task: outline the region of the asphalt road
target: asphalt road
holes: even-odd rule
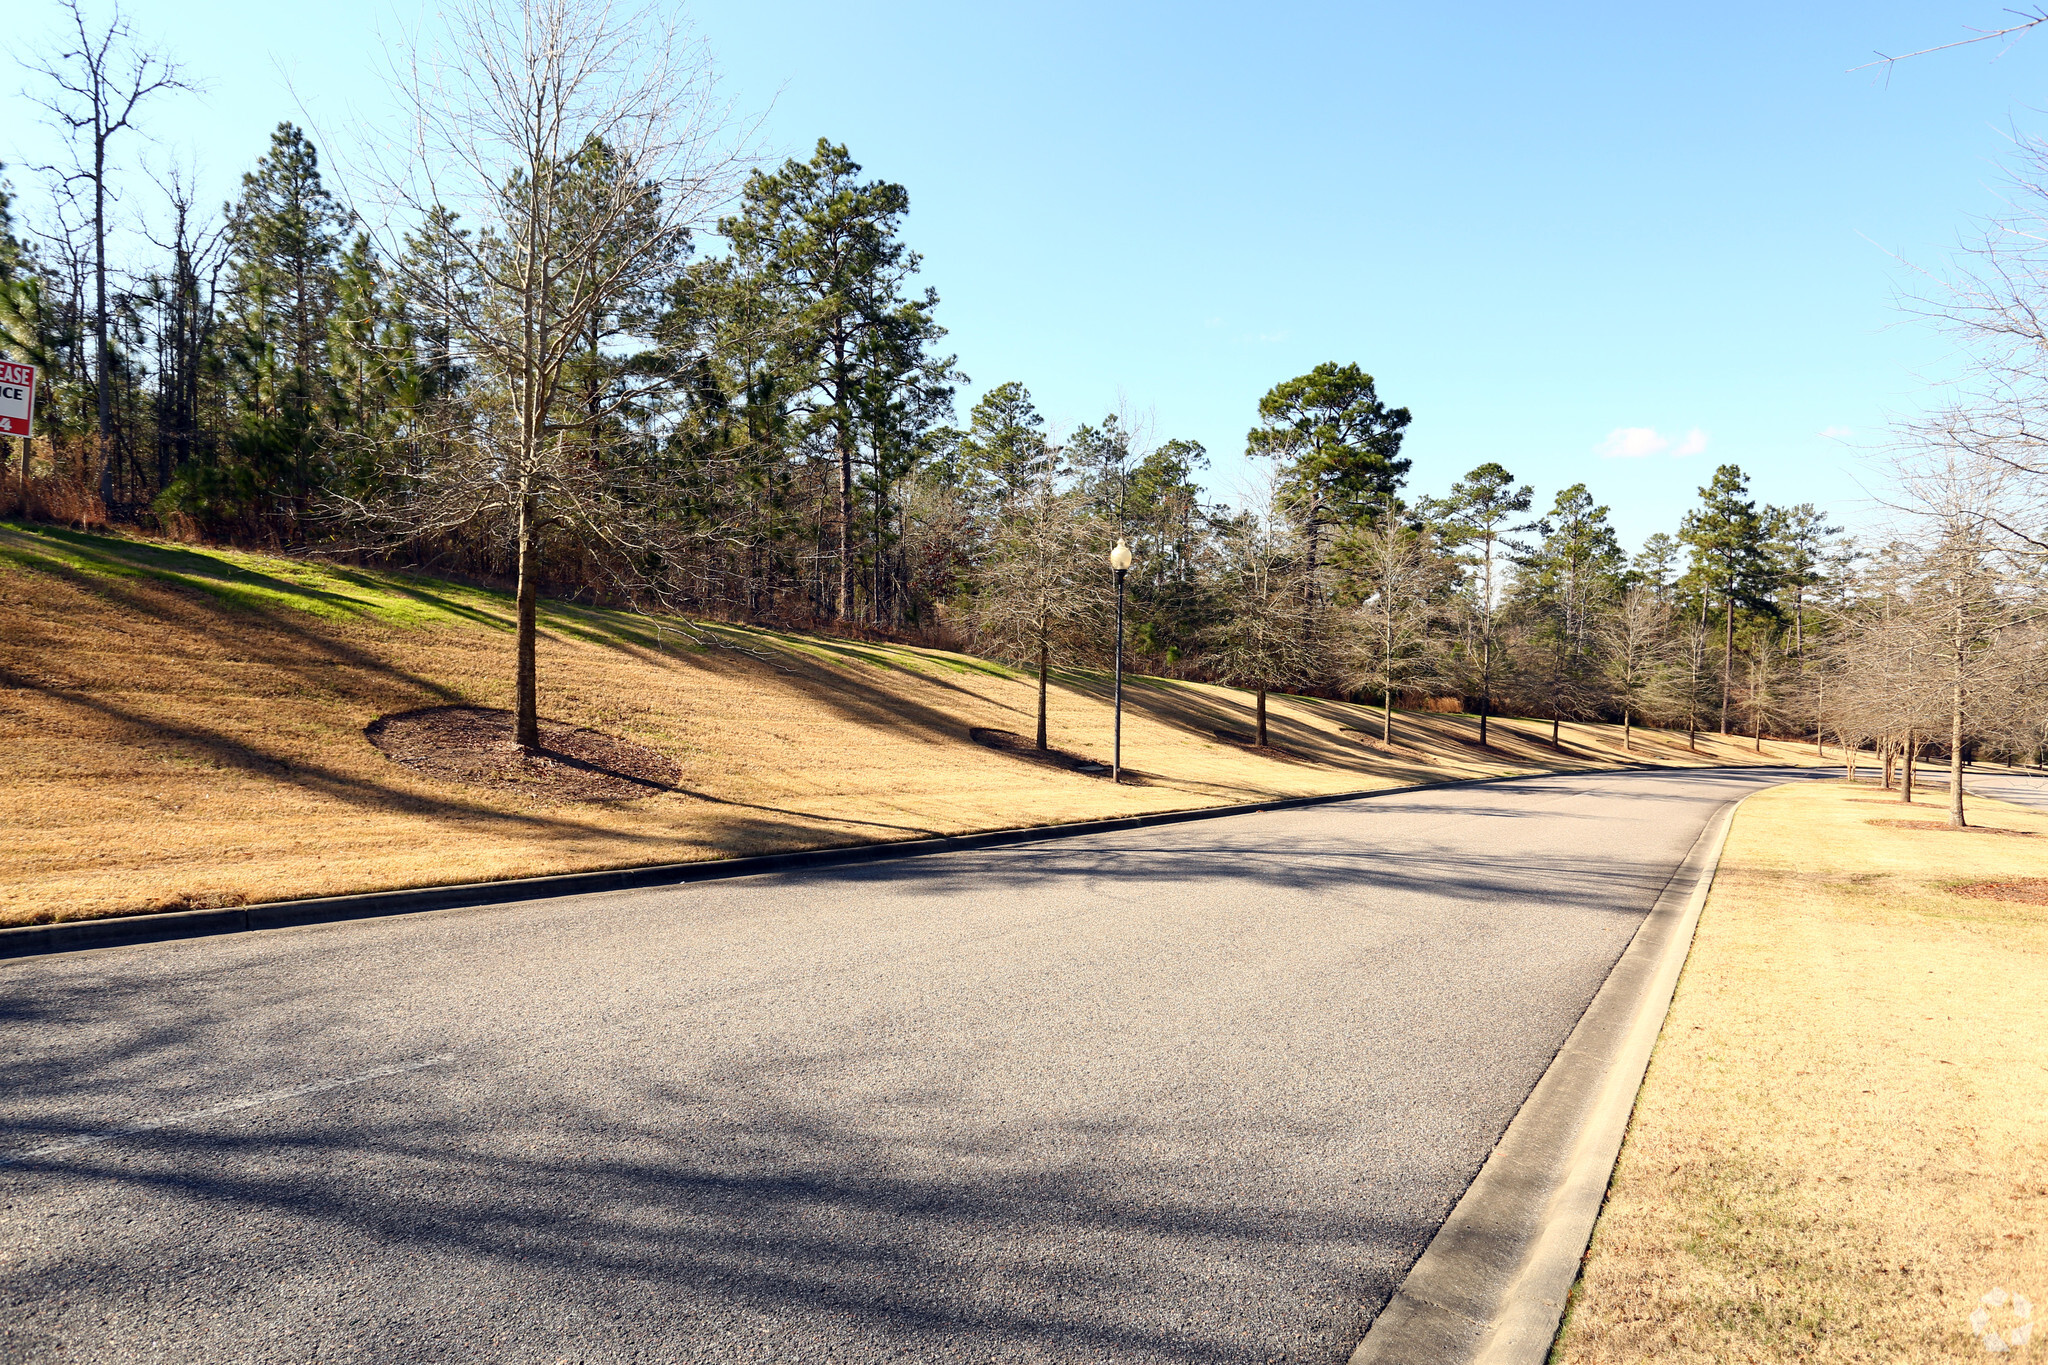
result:
[[[1341,1361],[1460,1195],[1710,816],[1725,802],[1794,774],[1758,771],[1550,777],[849,868],[81,953],[0,964],[0,1362],[266,1361]]]
[[[1972,768],[1966,771],[1964,779],[1965,796],[1980,795],[2031,807],[2048,808],[2048,777],[2003,771]],[[1939,789],[1945,792],[1947,786],[1946,771],[1930,773],[1935,778]]]
[[[1964,784],[1966,798],[1980,796],[2048,810],[2048,775],[2031,771],[1971,766],[1965,769]],[[1948,790],[1948,770],[1945,762],[1925,762],[1916,769],[1915,783],[1916,795],[1922,799],[1945,796]],[[1871,768],[1866,754],[1865,763],[1859,775],[1862,782],[1871,783],[1881,776]]]

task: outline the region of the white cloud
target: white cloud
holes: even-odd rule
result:
[[[1644,427],[1615,428],[1595,449],[1601,456],[1609,458],[1638,458],[1661,452],[1669,446],[1669,441],[1652,428]]]
[[[1845,440],[1854,434],[1853,429],[1843,425],[1828,425],[1817,434],[1824,439],[1837,440]]]
[[[1695,426],[1689,430],[1684,437],[1672,451],[1673,457],[1683,457],[1702,453],[1707,449],[1709,442],[1708,434]]]

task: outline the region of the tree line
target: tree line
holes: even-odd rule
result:
[[[1394,707],[1440,697],[1477,712],[1482,745],[1497,714],[1584,721],[1722,734],[1875,745],[1888,755],[2039,752],[2038,524],[2012,502],[2037,466],[2002,446],[2004,481],[1958,473],[1959,423],[1924,432],[1917,450],[1947,450],[1945,472],[1905,478],[1901,535],[1869,554],[1816,507],[1762,504],[1737,465],[1720,466],[1680,525],[1626,554],[1603,506],[1582,482],[1542,500],[1501,463],[1483,462],[1437,493],[1409,489],[1408,409],[1389,405],[1359,364],[1332,362],[1272,386],[1251,414],[1245,448],[1267,485],[1248,507],[1210,501],[1200,442],[1156,436],[1124,411],[1055,432],[1016,379],[968,392],[906,231],[911,197],[828,139],[777,166],[749,164],[717,101],[703,55],[679,34],[575,0],[454,6],[435,49],[401,53],[394,87],[410,126],[337,188],[305,130],[285,122],[219,214],[204,213],[179,179],[115,184],[120,140],[183,79],[174,64],[70,7],[77,38],[42,67],[46,102],[72,136],[73,161],[48,177],[45,212],[22,224],[0,196],[0,347],[45,372],[38,440],[20,450],[0,504],[22,513],[314,552],[341,552],[512,581],[518,602],[518,733],[537,743],[533,604],[543,590],[672,612],[952,639],[1036,673],[1041,747],[1052,675],[1104,662],[1114,541],[1134,548],[1127,617],[1140,670],[1249,688],[1261,746],[1270,692],[1352,697],[1380,707],[1379,742],[1395,745]],[[156,191],[154,258],[125,271],[109,265],[107,202],[139,202]]]

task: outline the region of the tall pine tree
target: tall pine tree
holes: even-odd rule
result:
[[[1699,595],[1702,625],[1714,603],[1722,608],[1722,657],[1719,733],[1729,734],[1728,717],[1732,691],[1732,666],[1736,617],[1738,610],[1771,611],[1770,522],[1748,495],[1748,479],[1738,465],[1719,465],[1709,485],[1699,489],[1702,505],[1685,515],[1679,537],[1692,550],[1691,585]]]
[[[891,460],[887,443],[904,441],[905,432],[874,420],[900,402],[902,415],[922,417],[943,407],[935,393],[949,388],[952,361],[928,350],[945,334],[933,318],[937,292],[909,288],[922,259],[897,235],[910,198],[898,183],[860,180],[861,167],[843,147],[821,137],[810,161],[789,160],[773,173],[756,172],[744,187],[740,211],[718,223],[730,247],[727,279],[762,298],[764,311],[778,319],[777,372],[782,403],[804,428],[800,434],[829,452],[836,480],[835,577],[829,609],[842,619],[854,615],[858,564],[856,478],[864,444],[872,453],[878,484],[887,483]]]
[[[241,196],[227,208],[234,318],[228,336],[235,391],[235,451],[250,477],[249,491],[286,509],[291,535],[301,536],[309,499],[325,482],[327,459],[324,437],[330,402],[330,321],[335,317],[348,218],[323,185],[316,148],[295,125],[283,122],[272,135],[270,150],[243,179]]]

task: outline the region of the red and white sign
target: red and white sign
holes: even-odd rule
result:
[[[35,366],[0,361],[0,436],[28,437],[33,435],[34,400],[38,372]]]

